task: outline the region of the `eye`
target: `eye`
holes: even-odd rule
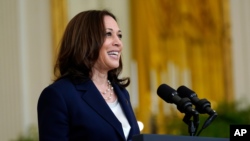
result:
[[[122,34],[118,34],[118,36],[121,40],[122,38]]]
[[[112,33],[110,32],[106,32],[106,36],[112,36]]]

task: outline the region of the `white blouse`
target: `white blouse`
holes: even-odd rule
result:
[[[121,122],[124,134],[126,139],[127,139],[130,131],[131,127],[123,111],[123,110],[120,105],[117,99],[116,100],[116,101],[112,103],[108,103],[109,106],[120,122]]]

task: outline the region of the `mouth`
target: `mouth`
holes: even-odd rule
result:
[[[118,57],[119,56],[119,52],[117,51],[109,51],[108,54],[109,56]]]

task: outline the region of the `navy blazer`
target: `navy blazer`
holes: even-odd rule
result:
[[[121,124],[107,104],[94,84],[91,80],[78,84],[74,83],[68,79],[62,79],[45,88],[42,92],[39,98],[37,107],[38,117],[39,137],[40,141],[108,141],[126,141]],[[126,116],[131,127],[131,129],[127,140],[132,140],[132,136],[140,133],[137,121],[131,106],[129,94],[127,90],[122,88],[115,84],[111,84],[114,88],[115,93],[117,94],[118,100]]]

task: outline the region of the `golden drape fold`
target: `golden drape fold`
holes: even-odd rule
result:
[[[181,85],[188,85],[198,94],[199,98],[205,98],[209,100],[214,108],[219,101],[232,100],[233,91],[232,80],[231,55],[230,30],[228,0],[152,0],[142,1],[138,0],[131,0],[131,32],[132,34],[131,39],[132,43],[133,59],[137,62],[138,66],[139,105],[136,111],[137,116],[145,125],[144,133],[166,133],[163,125],[168,119],[164,119],[163,104],[163,100],[159,99],[158,107],[161,111],[154,116],[150,110],[152,104],[151,97],[151,91],[150,82],[156,80],[159,85],[162,83],[166,83],[176,89]],[[155,80],[150,80],[150,73],[152,70],[158,73]],[[168,74],[164,78],[162,74]],[[152,123],[157,124],[159,125],[152,125]],[[152,120],[157,120],[156,122]]]
[[[68,21],[67,16],[68,18],[67,7],[67,0],[52,0],[50,1],[51,7],[51,18],[52,24],[51,22],[52,28],[52,38],[53,56],[53,62],[55,62],[55,59],[58,47],[59,44],[66,26]]]

